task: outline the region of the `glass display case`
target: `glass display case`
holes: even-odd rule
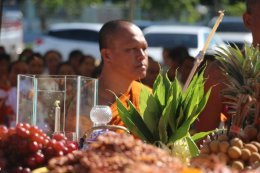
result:
[[[84,135],[84,133],[92,127],[92,123],[90,119],[90,112],[92,107],[96,105],[97,101],[97,87],[98,81],[97,79],[74,75],[70,76],[60,75],[52,76],[54,75],[18,75],[17,92],[17,109],[16,122],[28,123],[37,126],[45,132],[46,134],[51,135],[56,132],[71,133],[76,133],[77,139]]]

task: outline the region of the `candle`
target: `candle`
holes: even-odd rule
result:
[[[59,107],[60,102],[61,101],[57,100],[55,102],[55,123],[54,130],[55,134],[56,132],[60,132],[60,105]]]

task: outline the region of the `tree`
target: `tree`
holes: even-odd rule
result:
[[[193,22],[197,21],[200,17],[200,13],[196,10],[196,5],[199,4],[199,0],[187,0],[183,1],[163,0],[142,0],[141,3],[141,8],[148,11],[147,12],[151,15],[150,19],[167,19],[172,18],[178,21],[183,22]]]
[[[69,18],[75,17],[79,17],[81,13],[81,12],[85,6],[97,3],[101,3],[103,1],[101,0],[55,0],[33,0],[33,1],[35,4],[36,9],[38,17],[40,18],[41,28],[43,31],[47,29],[46,22],[48,17],[52,17],[55,14],[59,13],[68,17]]]

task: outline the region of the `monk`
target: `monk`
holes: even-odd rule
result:
[[[147,43],[145,39],[141,30],[137,26],[130,22],[123,20],[113,20],[115,21],[110,21],[104,24],[99,33],[99,45],[103,64],[101,72],[99,79],[99,86],[98,105],[109,105],[112,110],[113,116],[110,124],[117,125],[124,125],[118,113],[116,104],[116,100],[115,95],[120,98],[124,105],[127,107],[127,99],[131,100],[138,110],[139,106],[139,96],[141,88],[142,83],[136,82],[138,81],[146,76],[148,64],[148,56],[146,51],[147,47]]]
[[[259,33],[260,27],[260,1],[258,0],[246,0],[246,10],[243,15],[243,17],[244,25],[252,32],[253,44],[255,47],[258,44],[260,44],[260,31]]]

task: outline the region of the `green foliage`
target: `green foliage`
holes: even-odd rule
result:
[[[198,3],[199,5],[199,0],[190,0],[182,1],[164,0],[142,0],[141,3],[141,8],[144,10],[148,11],[148,12],[153,18],[162,19],[174,17],[175,20],[182,22],[188,22],[193,23],[199,20],[200,16],[199,12],[195,8]]]
[[[68,16],[79,16],[84,6],[89,5],[96,3],[100,3],[103,1],[101,0],[76,0],[78,1],[72,0],[33,0],[34,4],[35,3],[37,10],[38,13],[42,13],[46,16],[48,16],[52,15],[59,10],[64,10],[65,14]]]
[[[153,93],[151,93],[143,86],[140,95],[140,115],[129,100],[128,102],[130,109],[128,110],[125,108],[117,97],[117,105],[120,116],[128,129],[134,134],[143,140],[153,144],[158,143],[158,142],[167,145],[186,138],[191,151],[194,154],[198,154],[198,149],[194,146],[196,146],[189,134],[190,126],[197,118],[206,105],[210,92],[204,93],[204,83],[205,81],[203,76],[204,70],[200,75],[196,74],[185,92],[183,92],[179,82],[176,78],[172,83],[167,76],[160,73],[157,77],[153,87]]]

